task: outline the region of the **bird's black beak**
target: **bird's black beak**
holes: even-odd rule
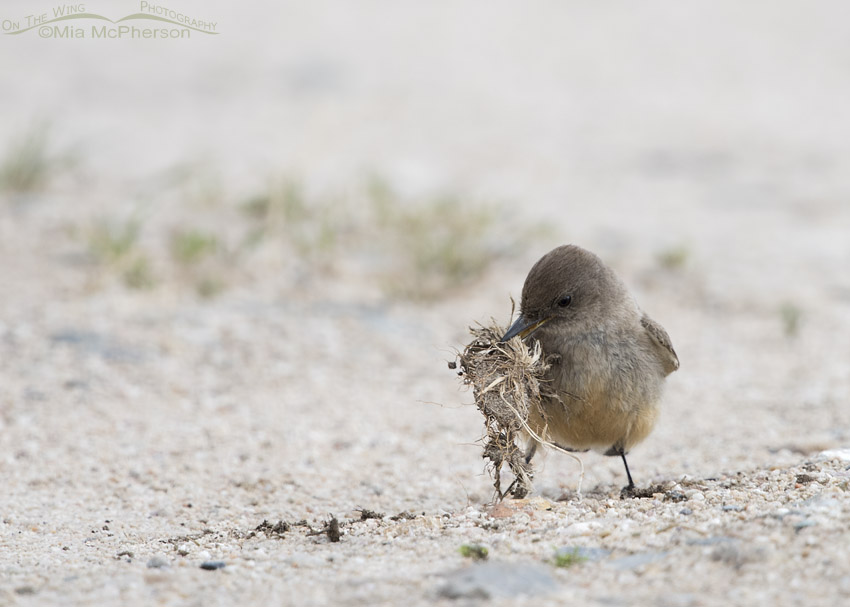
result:
[[[501,339],[500,342],[505,342],[517,335],[519,335],[522,340],[532,334],[544,324],[549,321],[551,317],[545,317],[536,321],[531,321],[520,315]]]

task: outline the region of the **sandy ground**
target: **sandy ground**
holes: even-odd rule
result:
[[[0,137],[7,142],[31,119],[50,117],[57,150],[76,148],[82,161],[36,194],[0,196],[0,604],[326,605],[520,603],[634,605],[836,605],[850,600],[850,350],[850,123],[845,4],[750,3],[650,4],[639,10],[585,4],[433,3],[291,2],[253,13],[222,2],[182,2],[180,10],[217,19],[222,35],[171,42],[44,40],[33,34],[0,38]],[[596,251],[622,274],[644,308],[668,328],[683,366],[670,378],[658,429],[629,458],[637,483],[665,486],[654,498],[620,501],[623,474],[618,461],[587,453],[580,499],[578,465],[555,453],[540,459],[533,497],[495,505],[480,451],[482,420],[447,363],[468,339],[467,326],[494,316],[504,323],[530,265],[551,246],[571,241]],[[278,255],[229,270],[232,284],[215,298],[201,299],[174,274],[148,290],[129,289],[89,256],[86,232],[98,219],[144,213],[150,249],[176,224],[234,229],[233,199],[208,206],[186,203],[185,190],[155,184],[176,163],[212,165],[218,185],[233,192],[279,170],[297,176],[314,192],[342,192],[377,171],[408,197],[449,190],[467,198],[504,200],[516,225],[549,224],[549,232],[464,285],[426,303],[389,297],[342,262],[332,274],[294,272]],[[86,7],[116,17],[136,10],[135,2]],[[6,2],[1,17],[29,15],[32,2]],[[477,544],[488,548],[488,560],[474,564],[459,548]],[[332,516],[341,524],[338,543],[321,530]],[[680,264],[658,262],[669,251],[684,251]],[[384,516],[361,521],[363,508]],[[264,521],[289,525],[257,531]]]

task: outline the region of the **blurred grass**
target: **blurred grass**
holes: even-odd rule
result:
[[[668,247],[656,253],[656,260],[661,267],[667,270],[679,270],[685,267],[690,259],[691,255],[690,249],[684,245]]]
[[[141,222],[135,218],[124,221],[118,221],[106,219],[100,219],[89,230],[87,239],[89,251],[97,261],[107,263],[116,263],[129,254],[137,245],[141,226]]]
[[[284,243],[292,247],[298,256],[313,263],[320,263],[333,252],[347,224],[351,224],[352,219],[343,205],[321,198],[308,199],[300,182],[290,177],[271,181],[267,190],[251,196],[242,206],[244,213],[256,223],[247,236],[246,241],[255,243],[267,237],[283,239]]]
[[[385,288],[391,293],[410,299],[433,299],[448,291],[479,279],[494,261],[506,255],[522,241],[530,237],[530,233],[522,230],[514,233],[507,225],[499,226],[499,211],[491,207],[464,204],[457,196],[439,196],[409,205],[377,204],[378,224],[382,229],[388,249],[385,253],[398,255],[397,266],[382,278]]]
[[[214,297],[240,280],[246,282],[298,281],[299,287],[343,279],[381,293],[388,298],[422,301],[432,300],[479,281],[492,265],[521,251],[533,238],[547,233],[543,226],[517,223],[506,206],[469,201],[454,193],[413,198],[400,196],[384,180],[374,178],[342,195],[316,194],[292,176],[269,180],[265,188],[243,197],[230,196],[206,179],[199,187],[181,181],[173,186],[181,212],[158,224],[159,234],[148,232],[144,251],[140,244],[141,221],[100,219],[87,234],[88,250],[98,264],[121,276],[125,285],[136,290],[165,283],[179,289],[190,285],[201,298]],[[155,280],[152,259],[157,261],[158,274]]]
[[[17,194],[33,193],[46,189],[51,180],[57,177],[59,173],[67,169],[76,160],[71,153],[58,154],[53,151],[52,130],[49,121],[35,121],[18,135],[10,140],[0,162],[0,190]]]
[[[586,557],[582,556],[578,548],[557,550],[553,558],[553,566],[560,568],[569,568],[575,565],[580,564],[588,560]]]
[[[171,242],[171,247],[172,257],[179,263],[185,265],[192,265],[213,254],[219,249],[219,239],[215,234],[199,231],[201,230],[179,230],[172,235]]]
[[[86,237],[89,253],[98,265],[102,266],[119,275],[124,285],[132,289],[148,289],[154,287],[156,283],[148,256],[140,250],[138,245],[142,224],[138,218],[131,218],[123,221],[101,218],[94,223],[88,231]]]
[[[291,248],[298,260],[317,271],[331,271],[343,261],[360,260],[363,270],[388,296],[414,300],[427,300],[442,296],[451,290],[478,280],[494,262],[513,254],[537,235],[545,233],[544,227],[518,224],[510,219],[506,209],[495,205],[467,201],[457,194],[436,195],[413,200],[401,197],[383,179],[372,177],[365,187],[346,198],[308,196],[300,183],[290,178],[275,183],[269,191],[254,196],[244,203],[242,211],[257,224],[247,240],[253,243],[263,239],[280,239]]]
[[[796,337],[799,333],[803,313],[801,308],[795,304],[790,302],[783,302],[779,309],[779,313],[782,323],[783,331],[786,337],[791,338]]]
[[[178,230],[172,233],[170,243],[171,258],[178,266],[177,277],[180,282],[191,284],[198,295],[203,298],[211,298],[223,292],[227,287],[227,283],[224,277],[227,273],[227,252],[223,244],[221,237],[213,232],[194,228]]]
[[[156,283],[151,267],[151,263],[147,256],[140,254],[133,257],[123,269],[121,274],[124,284],[131,289],[148,289],[153,287]]]

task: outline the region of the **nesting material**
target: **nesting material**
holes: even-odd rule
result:
[[[525,497],[532,490],[533,472],[531,463],[526,461],[526,455],[521,446],[524,438],[541,439],[528,424],[530,412],[537,419],[543,419],[541,390],[546,388],[545,373],[548,367],[539,344],[535,339],[530,347],[517,337],[504,343],[499,341],[505,330],[492,321],[491,325],[469,328],[473,338],[460,356],[460,372],[464,384],[472,387],[476,405],[485,417],[484,458],[490,460],[495,489],[500,500],[509,494],[517,498]],[[515,478],[506,491],[501,491],[500,470],[506,463]]]

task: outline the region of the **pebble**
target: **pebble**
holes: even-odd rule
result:
[[[166,568],[170,567],[170,561],[166,558],[160,555],[156,555],[151,558],[147,561],[147,568]]]
[[[798,532],[808,527],[812,527],[817,525],[816,521],[810,520],[805,520],[798,523],[793,526],[793,527],[796,532]]]
[[[685,492],[685,495],[689,501],[705,501],[705,496],[701,491],[694,489]]]
[[[565,529],[565,532],[570,535],[586,535],[590,533],[594,530],[603,527],[599,522],[578,522],[570,525]]]
[[[223,569],[227,564],[223,561],[204,561],[200,566],[201,569],[208,570],[214,570]]]
[[[647,564],[653,563],[664,559],[668,554],[668,552],[662,552],[640,553],[616,559],[608,563],[610,567],[619,570],[632,570]]]
[[[821,452],[818,456],[819,459],[838,459],[846,462],[850,462],[850,448],[842,448],[838,449],[828,450]]]
[[[727,536],[713,536],[705,538],[695,538],[686,540],[686,544],[691,545],[697,545],[704,546],[728,543],[733,543],[739,541],[735,538]]]
[[[318,555],[301,552],[294,552],[284,559],[284,562],[294,567],[320,567],[324,565],[324,559]]]
[[[557,589],[558,585],[547,569],[532,563],[489,562],[468,566],[446,574],[443,584],[436,590],[440,597],[452,599],[479,599],[506,598],[547,594]]]
[[[710,557],[713,561],[717,561],[731,566],[735,568],[739,568],[747,563],[764,559],[764,552],[750,547],[741,546],[739,542],[733,542],[731,543],[722,543],[716,546],[712,551]]]

